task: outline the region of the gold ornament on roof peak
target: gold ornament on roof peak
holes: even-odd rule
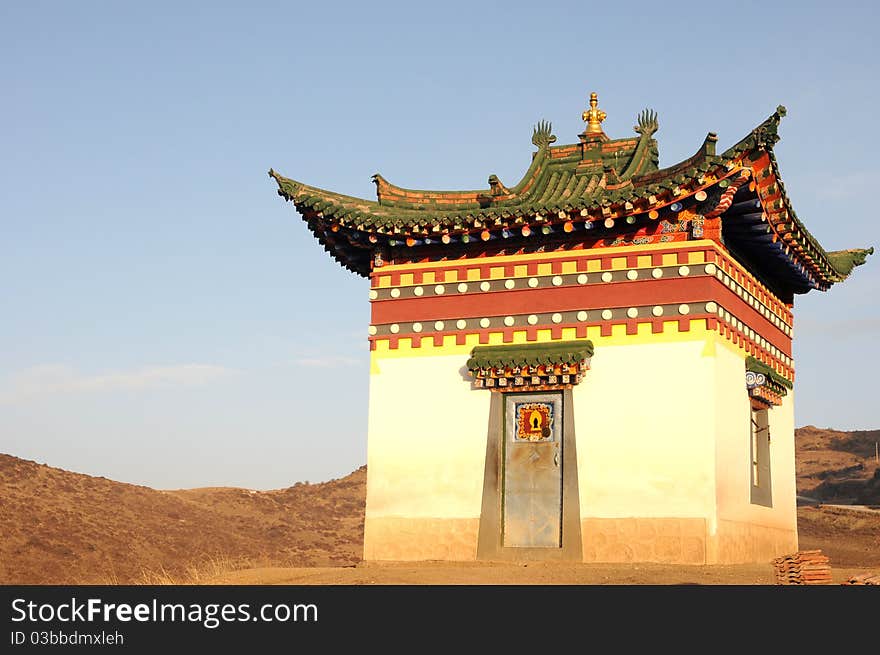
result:
[[[607,113],[597,108],[598,101],[596,92],[591,92],[589,102],[590,108],[582,113],[582,120],[587,123],[584,134],[603,134],[601,123],[606,119]]]

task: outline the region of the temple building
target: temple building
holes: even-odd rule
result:
[[[531,162],[520,182],[509,186],[491,174],[486,189],[467,191],[406,190],[375,174],[376,201],[329,192],[270,172],[282,197],[292,202],[317,240],[343,267],[370,280],[368,465],[364,555],[365,560],[568,560],[592,562],[652,561],[703,564],[766,561],[798,549],[795,491],[793,305],[795,294],[826,290],[849,275],[874,249],[826,251],[799,220],[785,191],[773,150],[783,106],[730,148],[718,153],[716,134],[709,133],[692,157],[667,168],[658,168],[657,115],[648,109],[638,114],[634,137],[611,139],[604,132],[595,92],[582,116],[586,128],[572,145],[558,145],[547,121],[533,127]]]

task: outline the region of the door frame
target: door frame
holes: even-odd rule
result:
[[[561,474],[562,481],[561,548],[503,546],[503,494],[504,472],[505,406],[507,393],[493,391],[490,395],[490,401],[482,502],[477,550],[477,560],[517,560],[521,561],[552,560],[582,561],[581,519],[579,506],[578,475],[572,389],[562,389],[562,404],[561,447],[562,451]],[[543,392],[537,391],[524,393],[535,395]]]

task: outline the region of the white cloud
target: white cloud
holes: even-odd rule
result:
[[[143,367],[134,370],[90,375],[80,373],[66,365],[46,365],[28,368],[11,376],[0,390],[0,404],[8,404],[34,396],[47,394],[88,393],[126,390],[130,391],[182,387],[203,386],[235,373],[234,369],[214,365],[194,364]]]

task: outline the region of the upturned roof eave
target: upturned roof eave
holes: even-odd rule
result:
[[[772,173],[780,190],[780,196],[787,215],[795,227],[795,231],[803,236],[801,245],[814,250],[830,273],[827,277],[828,287],[847,278],[855,267],[864,263],[867,257],[873,253],[873,248],[827,251],[818,240],[807,228],[797,215],[783,185],[774,149],[775,144],[779,141],[778,127],[787,110],[783,105],[779,105],[774,113],[755,128],[745,137],[722,153],[721,158],[747,157],[766,153],[769,157]]]

